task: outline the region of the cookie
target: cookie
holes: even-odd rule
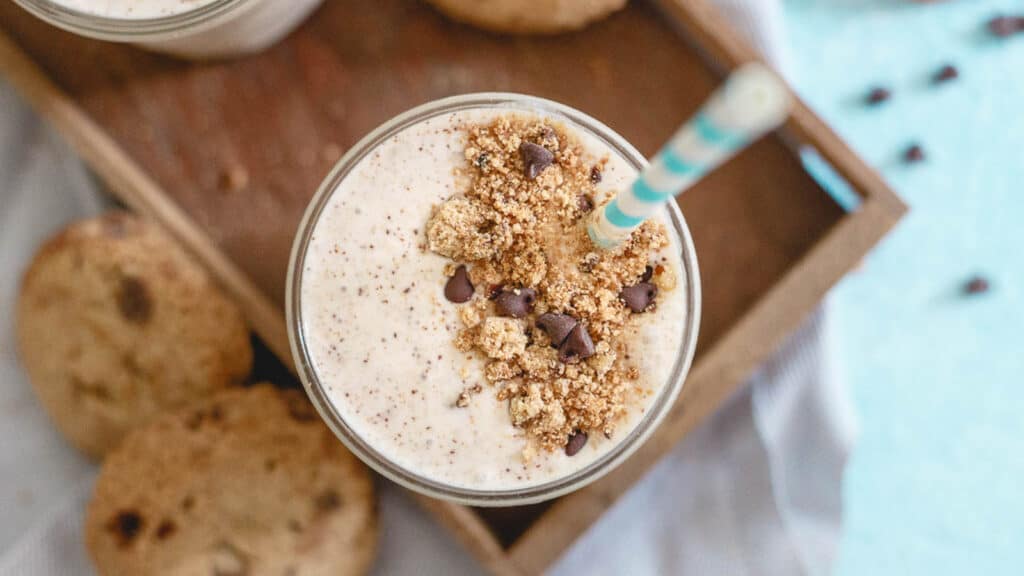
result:
[[[325,426],[301,392],[262,386],[223,392],[203,406],[167,414],[133,433],[104,461],[85,520],[86,546],[99,574],[110,576],[193,576],[244,575],[345,576],[365,573],[373,559],[377,538],[375,501],[370,473]]]
[[[524,34],[549,34],[579,29],[624,7],[628,0],[426,0],[453,19],[496,32]]]
[[[24,277],[17,307],[17,341],[22,362],[42,404],[63,434],[85,453],[98,458],[117,445],[127,432],[165,409],[188,405],[247,378],[253,362],[250,336],[240,311],[215,285],[209,276],[158,225],[127,213],[118,212],[72,225],[40,248]]]

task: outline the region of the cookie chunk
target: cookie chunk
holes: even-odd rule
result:
[[[21,359],[40,400],[60,430],[76,446],[97,459],[115,446],[129,430],[147,421],[164,409],[188,405],[228,386],[242,382],[250,372],[253,354],[248,330],[238,308],[222,294],[204,270],[153,223],[132,215],[119,212],[74,224],[42,246],[24,277],[17,308],[17,337]]]
[[[549,34],[579,29],[624,7],[628,0],[427,0],[451,18],[492,31],[522,34]]]
[[[170,413],[131,433],[105,461],[85,518],[86,546],[100,575],[175,576],[254,575],[341,576],[365,573],[372,561],[377,539],[375,499],[370,474],[325,426],[301,392],[278,390],[266,384],[251,388],[225,391],[201,406]]]

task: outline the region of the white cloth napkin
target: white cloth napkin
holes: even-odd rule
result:
[[[594,574],[815,575],[828,573],[835,555],[841,524],[841,478],[854,431],[845,390],[832,367],[827,313],[820,312],[712,418],[692,434],[605,515],[550,570],[557,575]],[[93,574],[82,545],[81,520],[96,469],[64,443],[45,418],[15,357],[12,320],[18,281],[37,244],[68,220],[98,212],[102,203],[86,173],[57,137],[42,125],[4,84],[0,84],[0,318],[7,320],[0,328],[0,576],[87,576]],[[480,574],[478,565],[397,487],[382,486],[380,553],[375,574]],[[778,0],[718,0],[725,15],[784,72],[786,58],[780,42],[782,19]]]

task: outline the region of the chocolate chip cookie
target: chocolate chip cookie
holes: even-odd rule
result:
[[[579,29],[626,6],[627,0],[427,0],[433,5],[453,19],[497,32],[524,34],[549,34]]]
[[[105,460],[85,519],[86,546],[100,575],[164,575],[185,576],[246,575],[345,576],[365,573],[373,559],[377,539],[375,502],[371,478],[364,466],[348,452],[321,421],[302,393],[260,386],[223,392],[204,405],[169,414],[134,432]]]
[[[60,430],[78,448],[97,459],[114,447],[129,430],[147,421],[164,409],[188,405],[247,378],[253,361],[249,333],[239,309],[218,289],[206,272],[154,223],[120,211],[72,225],[40,248],[24,277],[17,309],[17,335],[20,357],[40,400]]]

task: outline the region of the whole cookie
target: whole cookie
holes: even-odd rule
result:
[[[579,29],[624,7],[628,0],[426,0],[453,19],[486,29],[498,32],[529,34],[548,34]]]
[[[21,359],[37,394],[57,426],[72,443],[91,456],[100,457],[115,446],[128,431],[166,409],[188,405],[230,385],[244,381],[252,366],[252,350],[248,331],[239,309],[220,292],[206,273],[155,224],[126,213],[118,212],[73,224],[42,247],[24,276],[17,308],[17,336]]]
[[[343,447],[323,423],[300,391],[280,391],[268,385],[222,392],[206,405],[169,414],[134,432],[105,461],[88,508],[85,527],[87,549],[101,576],[215,576],[244,575],[345,576],[365,573],[372,561],[376,544],[376,512],[372,481],[365,467]]]

